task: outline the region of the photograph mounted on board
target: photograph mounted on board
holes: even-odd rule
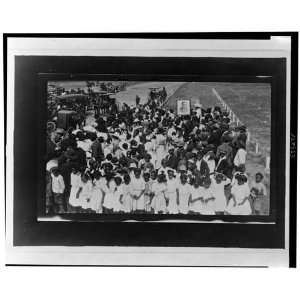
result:
[[[105,215],[109,214],[146,215],[211,215],[220,216],[225,215],[242,216],[257,215],[268,216],[270,212],[271,83],[202,82],[132,81],[66,81],[58,80],[47,82],[47,149],[45,165],[46,170],[45,215],[49,216],[65,214],[84,214]]]

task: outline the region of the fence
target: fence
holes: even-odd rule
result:
[[[243,124],[230,107],[222,98],[217,91],[213,88],[212,87],[212,91],[213,93],[219,101],[224,110],[229,113],[229,117],[232,121],[232,123],[234,123],[238,126]],[[247,143],[250,144],[254,145],[254,150],[256,155],[262,154],[260,151],[262,150],[258,141],[252,139],[251,132],[247,131]],[[265,154],[265,168],[266,172],[269,172],[270,168],[270,154],[268,153],[269,154]]]

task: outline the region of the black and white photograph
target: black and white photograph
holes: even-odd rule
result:
[[[229,82],[103,81],[47,81],[47,141],[45,214],[50,216],[68,213],[99,214],[217,215],[251,215],[268,216],[270,212],[271,88],[270,82],[244,83]]]
[[[297,100],[295,90],[295,51],[293,33],[193,34],[102,34],[28,37],[7,36],[7,182],[6,219],[8,264],[35,265],[142,266],[208,266],[245,267],[294,266],[295,244],[293,240],[296,199],[294,194],[296,161],[295,117]]]

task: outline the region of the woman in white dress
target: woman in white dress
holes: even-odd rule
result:
[[[187,183],[187,175],[183,173],[182,173],[180,177],[180,182],[177,189],[177,204],[178,202],[179,213],[183,214],[187,214],[189,210],[189,203],[191,196],[191,185]]]
[[[161,128],[159,128],[158,131],[158,133],[156,137],[157,143],[157,148],[156,152],[157,156],[157,163],[156,167],[158,170],[161,166],[161,162],[163,158],[167,155],[166,146],[166,137],[163,133],[163,129]]]
[[[87,174],[83,174],[81,178],[81,181],[79,189],[76,196],[76,197],[80,199],[78,201],[80,206],[85,210],[90,208],[90,204],[92,193],[93,187],[92,182],[90,178]]]
[[[201,214],[206,215],[214,215],[215,213],[215,199],[211,185],[211,179],[208,177],[203,180],[203,188],[202,192],[203,198],[201,210]]]
[[[125,174],[123,180],[124,181],[121,186],[120,188],[121,190],[121,194],[120,201],[122,205],[122,211],[125,213],[130,213],[132,210],[132,199],[133,201],[131,194],[131,179],[129,175],[127,174]]]
[[[80,205],[79,200],[76,196],[81,184],[81,174],[78,170],[74,169],[72,169],[72,172],[70,177],[71,189],[69,199],[69,204],[73,207],[79,207]]]
[[[170,214],[178,214],[179,210],[178,211],[177,196],[177,188],[178,182],[176,179],[174,172],[174,170],[170,169],[168,171],[167,188],[166,192],[167,200],[167,212]]]
[[[154,211],[154,213],[158,214],[162,214],[166,212],[166,190],[167,192],[166,178],[164,174],[160,174],[157,179],[157,181],[153,183],[152,189],[153,189],[154,196],[152,200],[151,205],[153,207]]]
[[[195,214],[199,214],[202,212],[203,200],[203,187],[200,186],[200,180],[197,178],[195,178],[193,184],[193,185],[191,188],[191,194],[190,205],[189,209],[191,213]]]
[[[99,174],[96,174],[95,177],[93,184],[93,192],[92,192],[90,208],[96,212],[97,213],[102,213],[102,206],[104,193],[103,190],[105,189],[106,183],[106,179]]]
[[[123,211],[123,205],[121,201],[120,202],[123,191],[122,190],[122,178],[120,177],[115,177],[116,188],[113,205],[113,212],[115,213],[119,213]]]
[[[145,209],[144,204],[144,200],[143,195],[145,188],[145,184],[144,180],[141,176],[141,170],[137,168],[135,169],[134,170],[134,175],[132,179],[131,180],[131,194],[133,201],[133,211],[135,211],[137,213],[142,213],[144,210]]]
[[[144,172],[143,176],[145,183],[145,188],[143,196],[144,200],[144,205],[145,213],[147,213],[151,212],[151,208],[152,190],[152,183],[150,180],[150,173],[148,172]]]
[[[108,183],[107,187],[104,189],[105,195],[104,193],[103,208],[103,213],[108,214],[113,213],[114,204],[116,196],[116,193],[117,187],[114,179],[111,179]]]
[[[228,214],[235,215],[250,215],[252,211],[251,206],[249,200],[250,193],[250,189],[248,184],[246,175],[240,173],[235,176],[236,182],[232,188],[231,190],[231,194],[229,202],[227,206],[226,211]]]
[[[231,180],[223,174],[219,173],[217,173],[212,180],[212,186],[213,194],[215,198],[215,210],[216,214],[224,214],[227,204],[227,199],[226,199],[224,187],[229,184],[230,184]]]

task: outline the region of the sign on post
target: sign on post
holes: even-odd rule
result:
[[[190,115],[191,111],[191,101],[189,100],[177,100],[177,114],[180,115]]]

